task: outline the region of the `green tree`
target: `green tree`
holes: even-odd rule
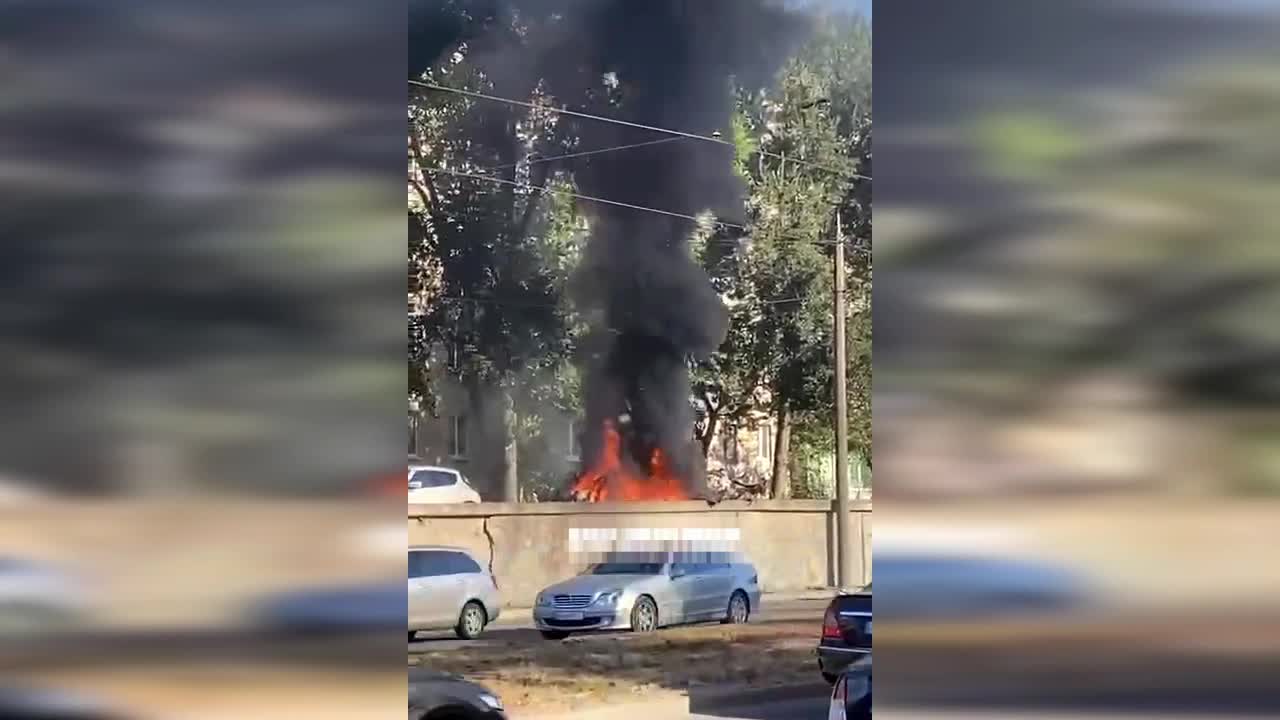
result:
[[[699,373],[704,401],[717,400],[709,414],[714,419],[740,418],[752,410],[765,409],[777,420],[771,494],[785,497],[790,486],[792,431],[797,422],[831,427],[834,218],[838,209],[843,217],[848,261],[851,446],[858,455],[869,456],[870,330],[870,182],[854,176],[870,174],[870,112],[869,35],[864,21],[854,15],[822,16],[812,40],[783,67],[776,89],[740,93],[735,136],[739,150],[739,167],[749,186],[750,244],[729,258],[709,254],[707,265],[732,309],[730,336],[718,354]]]
[[[526,94],[535,109],[475,101],[469,97],[416,87],[411,98],[409,124],[411,209],[410,286],[423,296],[410,358],[411,390],[428,391],[431,376],[442,363],[431,359],[432,348],[453,348],[455,362],[451,370],[466,388],[482,435],[495,439],[506,450],[499,461],[481,471],[502,476],[503,499],[518,499],[520,407],[541,397],[538,381],[555,375],[570,353],[570,313],[563,300],[563,239],[547,240],[563,227],[564,208],[548,202],[548,195],[535,189],[556,179],[556,163],[530,160],[561,152],[568,142],[559,131],[558,115],[547,109],[549,100],[536,82]],[[475,92],[494,92],[494,84],[485,67],[472,62],[465,42],[422,75],[425,81]],[[531,20],[510,17],[504,40],[516,44],[529,37]]]

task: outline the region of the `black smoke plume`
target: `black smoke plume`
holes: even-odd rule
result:
[[[687,245],[695,224],[687,219],[598,203],[587,208],[592,220],[590,242],[576,275],[575,301],[595,313],[593,334],[584,348],[586,413],[583,462],[594,461],[605,421],[627,416],[630,428],[622,434],[633,460],[644,467],[654,446],[664,451],[671,469],[687,483],[692,496],[702,495],[706,487],[701,452],[696,440],[688,363],[714,352],[727,331],[727,311]],[[597,3],[587,15],[580,36],[594,37],[591,67],[610,78],[610,115],[633,123],[732,138],[732,79],[768,69],[769,35],[785,26],[780,15],[763,3],[739,0],[664,0],[641,3],[621,1]],[[575,168],[574,177],[583,194],[690,216],[710,210],[720,219],[741,224],[744,188],[733,170],[733,148],[694,139],[676,139],[635,150],[591,156]],[[662,135],[613,124],[585,121],[579,123],[583,148],[607,147],[661,139]]]

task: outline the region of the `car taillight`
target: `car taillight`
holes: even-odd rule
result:
[[[825,638],[842,638],[842,636],[834,608],[829,608],[824,617],[822,635]]]

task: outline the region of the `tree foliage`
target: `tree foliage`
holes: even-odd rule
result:
[[[836,240],[835,216],[839,210],[846,249],[850,448],[859,456],[870,457],[870,181],[856,175],[870,176],[870,107],[869,38],[864,21],[854,16],[824,16],[811,40],[783,67],[776,88],[739,89],[735,140],[738,166],[748,183],[751,234],[743,246],[727,253],[707,253],[706,267],[732,308],[730,335],[718,354],[698,368],[695,386],[707,408],[704,436],[721,423],[738,423],[759,411],[777,419],[780,435],[789,433],[790,421],[831,433],[832,403],[833,244]],[[785,485],[788,462],[784,456],[775,465],[775,482]],[[779,437],[777,447],[785,452],[789,438]],[[796,438],[810,438],[814,431],[796,434]]]
[[[588,229],[578,201],[563,192],[531,190],[528,186],[573,191],[574,161],[554,158],[580,150],[581,120],[550,111],[553,105],[569,104],[609,114],[613,100],[606,84],[582,82],[577,98],[552,98],[537,73],[490,67],[484,51],[465,42],[444,51],[421,75],[432,83],[527,101],[533,108],[414,88],[409,116],[410,293],[420,301],[410,337],[410,390],[428,405],[441,374],[450,372],[478,394],[498,389],[512,411],[502,426],[507,438],[519,443],[521,463],[536,457],[548,441],[545,421],[553,411],[574,414],[581,409],[579,379],[571,361],[583,338],[584,324],[569,300],[569,283]],[[698,431],[705,448],[717,430],[746,422],[757,412],[793,418],[804,453],[830,452],[808,438],[831,437],[833,249],[836,211],[841,212],[848,259],[851,447],[861,456],[870,454],[870,183],[853,176],[870,173],[870,39],[865,20],[849,15],[815,16],[813,37],[788,60],[772,87],[734,89],[738,109],[731,130],[736,167],[748,191],[744,200],[749,226],[746,236],[708,221],[698,226],[692,248],[731,311],[729,331],[720,351],[694,369],[694,393],[704,410]],[[555,35],[560,16],[548,2],[538,6],[544,11],[470,16],[455,2],[456,22],[484,27],[490,42],[535,51],[541,35]],[[440,349],[459,348],[452,368]]]
[[[574,206],[537,187],[566,187],[553,162],[532,162],[539,157],[562,153],[568,141],[560,131],[559,115],[546,109],[549,99],[536,84],[526,96],[533,108],[479,101],[464,95],[420,88],[414,90],[409,113],[410,175],[410,286],[421,300],[420,311],[411,325],[410,390],[430,395],[432,382],[445,367],[467,388],[474,411],[509,449],[503,468],[508,494],[512,491],[516,460],[515,443],[533,434],[530,408],[566,404],[565,389],[558,383],[571,351],[572,314],[563,299],[567,271],[572,263],[578,224]],[[465,42],[423,73],[425,81],[471,92],[495,93],[494,83],[482,61],[475,63]],[[523,43],[535,30],[524,17],[507,18],[505,43]]]

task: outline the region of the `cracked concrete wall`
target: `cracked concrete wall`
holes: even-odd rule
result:
[[[495,503],[466,506],[419,506],[409,512],[409,543],[463,546],[472,552],[479,562],[490,567],[509,607],[531,607],[537,592],[548,585],[578,573],[589,559],[569,551],[570,528],[737,528],[741,537],[740,549],[755,563],[766,591],[791,591],[831,585],[835,562],[832,551],[834,519],[829,503],[817,501],[775,501],[766,503],[725,503],[711,508],[699,503],[637,503],[632,507],[593,507],[582,511],[582,505],[553,503],[523,505]],[[870,582],[870,505],[852,511],[851,527],[855,541],[855,574]]]

